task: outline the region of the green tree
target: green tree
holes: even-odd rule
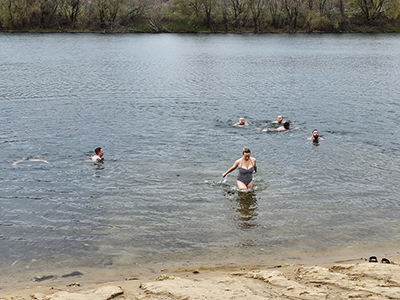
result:
[[[382,8],[383,6],[384,0],[354,0],[350,2],[355,9],[359,9],[361,12],[361,14],[366,21],[371,24],[382,12]]]
[[[169,32],[169,31],[165,26],[163,20],[163,12],[165,9],[165,3],[161,0],[154,0],[152,4],[148,7],[147,12],[148,19],[147,24],[153,31],[158,32]]]
[[[144,23],[145,23],[145,10],[146,10],[148,6],[148,2],[145,0],[130,0],[125,2],[125,4],[123,12],[121,12],[121,25],[126,26],[139,26]]]
[[[208,29],[213,29],[213,21],[212,16],[217,3],[216,4],[216,0],[201,0],[201,7],[203,11],[205,17],[204,24]]]
[[[238,29],[241,29],[245,23],[247,18],[246,7],[246,1],[244,0],[230,0],[232,10],[233,14],[233,26]]]
[[[61,0],[61,10],[65,19],[67,20],[68,25],[69,25],[73,28],[75,28],[77,24],[78,15],[80,12],[83,4],[83,0]]]
[[[37,20],[39,28],[52,28],[57,22],[58,17],[56,14],[58,7],[59,9],[59,4],[57,0],[36,0],[33,4],[33,8],[34,14]]]
[[[400,10],[400,0],[350,0],[350,6],[356,10],[360,11],[360,14],[366,23],[373,24],[378,17],[383,16],[389,20],[394,20],[399,16]]]
[[[119,1],[121,0],[97,0],[97,4],[96,4],[99,21],[100,28],[105,29],[113,29],[113,27],[117,25],[116,22],[117,16],[119,15],[121,2]]]
[[[197,31],[198,28],[203,19],[202,4],[202,0],[175,0],[174,3],[175,4],[180,15],[193,30]]]
[[[267,6],[268,8],[269,14],[271,18],[271,23],[272,27],[277,28],[279,28],[278,27],[280,23],[281,10],[279,6],[278,0],[272,0],[270,1],[269,1]]]
[[[23,29],[31,23],[32,15],[32,9],[33,1],[25,0],[0,0],[0,16],[2,27],[8,29]]]
[[[301,0],[283,0],[283,6],[284,10],[286,13],[286,23],[289,27],[290,31],[294,30],[297,28],[297,24],[300,8]]]
[[[265,0],[248,0],[248,6],[251,13],[252,20],[252,24],[254,29],[254,33],[260,33],[263,31],[261,25],[263,16],[266,8],[266,4]]]

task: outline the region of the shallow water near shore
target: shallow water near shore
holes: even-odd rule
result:
[[[0,34],[0,103],[2,127],[0,142],[2,150],[1,175],[0,265],[4,276],[37,268],[43,270],[63,266],[96,268],[152,263],[163,258],[165,263],[179,259],[179,254],[192,261],[210,251],[210,260],[217,261],[226,253],[239,257],[245,253],[265,253],[321,251],[348,248],[365,248],[399,244],[399,125],[400,34],[352,35],[184,35],[18,34]],[[243,146],[249,146],[260,170],[254,177],[254,191],[239,194],[236,189],[236,171],[221,182],[221,176],[241,154]],[[283,132],[256,130],[275,127],[265,123],[275,120],[279,113],[300,129]],[[97,166],[88,160],[96,146],[104,147],[105,163]],[[316,127],[325,140],[316,145],[307,139]],[[231,126],[243,116],[251,125],[241,128]]]

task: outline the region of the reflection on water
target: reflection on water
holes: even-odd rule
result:
[[[313,141],[312,139],[312,144],[315,146],[319,146],[319,140],[318,139],[314,139]]]
[[[249,230],[256,226],[258,226],[257,219],[258,214],[257,211],[258,210],[256,194],[254,191],[249,191],[245,192],[238,192],[237,196],[235,200],[237,203],[236,211],[239,214],[236,216],[238,224],[238,228],[244,230]]]

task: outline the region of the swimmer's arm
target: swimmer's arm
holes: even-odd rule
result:
[[[47,161],[42,159],[22,159],[24,160],[20,160],[13,163],[13,165],[16,165],[21,162],[30,161],[43,162],[49,164],[51,164]]]
[[[239,160],[235,161],[234,165],[223,174],[222,177],[224,177],[228,174],[233,171],[238,167],[239,163],[240,158]]]
[[[254,172],[252,173],[257,173],[257,169],[256,160],[254,157],[253,164],[254,168]]]

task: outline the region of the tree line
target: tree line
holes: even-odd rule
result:
[[[278,32],[400,32],[400,0],[168,0],[0,0],[0,27],[2,31],[44,31],[67,32],[252,32],[257,33]]]

